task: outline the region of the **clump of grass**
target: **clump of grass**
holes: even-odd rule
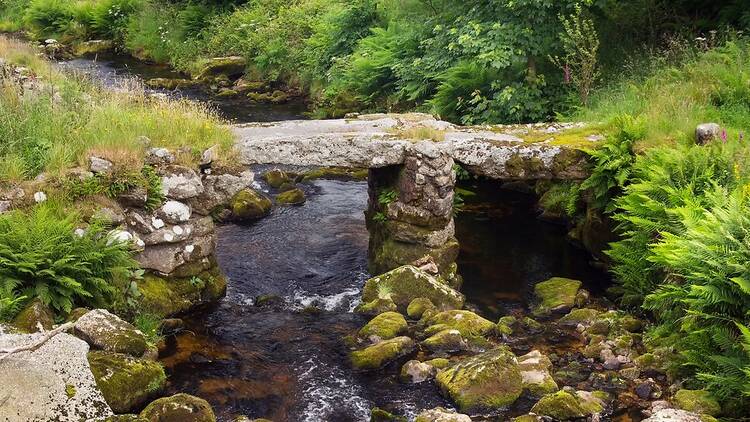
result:
[[[21,42],[0,37],[0,55],[13,63],[27,67],[43,81],[44,85],[31,95],[23,95],[17,87],[6,84],[0,87],[0,136],[4,141],[0,148],[0,180],[13,182],[33,178],[43,172],[58,174],[77,164],[85,165],[88,155],[95,154],[128,168],[140,168],[145,151],[149,145],[191,152],[180,156],[193,159],[205,149],[218,144],[220,148],[218,164],[230,165],[234,159],[231,132],[210,108],[194,102],[149,97],[140,84],[134,83],[117,92],[100,89],[83,78],[59,73],[47,62],[39,58],[34,50]]]
[[[134,318],[133,322],[136,328],[144,334],[148,345],[154,346],[160,342],[163,338],[161,331],[161,324],[162,320],[158,316],[146,313],[140,313]]]
[[[392,130],[391,133],[399,139],[420,141],[421,140],[431,140],[437,142],[444,141],[445,137],[446,131],[423,126],[414,126],[405,128]]]

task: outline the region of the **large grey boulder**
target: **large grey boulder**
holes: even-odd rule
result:
[[[718,124],[714,123],[704,123],[697,126],[695,132],[695,138],[696,144],[701,145],[705,145],[716,139],[720,137],[721,128]]]
[[[242,190],[252,186],[254,179],[254,173],[250,171],[245,171],[237,175],[228,174],[212,175],[207,175],[203,177],[204,192],[195,198],[191,198],[188,202],[196,213],[203,215],[208,215],[219,207],[228,205],[232,197]]]
[[[142,356],[146,350],[147,346],[145,336],[131,324],[104,309],[96,309],[88,312],[78,319],[74,327],[76,335],[80,338],[86,341],[95,348],[119,353],[123,353],[138,357]]]
[[[2,401],[0,408],[0,420],[7,422],[34,422],[94,420],[112,415],[112,412],[98,388],[93,376],[86,356],[89,348],[87,343],[71,335],[63,333],[55,336],[35,351],[20,352],[0,361],[0,397]],[[37,342],[43,334],[20,335],[0,334],[0,348],[19,347]]]
[[[192,169],[186,167],[175,165],[169,165],[163,170],[162,181],[162,193],[168,198],[179,200],[185,200],[196,197],[204,192],[204,188],[200,176]]]

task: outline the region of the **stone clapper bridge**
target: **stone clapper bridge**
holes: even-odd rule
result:
[[[594,147],[602,138],[595,130],[580,123],[563,123],[502,126],[460,127],[426,114],[412,113],[408,114],[372,114],[343,119],[242,124],[233,126],[241,157],[244,165],[265,164],[353,168],[369,168],[368,183],[369,198],[366,219],[370,236],[369,247],[370,273],[380,274],[402,265],[411,264],[429,255],[437,266],[438,272],[449,279],[454,275],[459,246],[454,236],[453,208],[456,177],[453,164],[459,164],[470,173],[501,181],[580,180],[587,177],[586,155],[581,149]]]

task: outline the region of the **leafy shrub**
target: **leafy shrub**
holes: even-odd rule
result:
[[[64,33],[70,26],[72,22],[75,22],[75,15],[70,3],[63,0],[32,0],[26,12],[25,17],[26,22],[30,26],[37,32],[51,35]]]
[[[105,195],[110,198],[115,198],[124,193],[136,188],[145,188],[146,192],[146,203],[145,208],[148,210],[153,210],[159,207],[163,202],[165,198],[161,189],[161,179],[152,166],[144,166],[140,172],[133,172],[128,170],[115,172],[108,175],[99,174],[82,180],[75,178],[68,181],[66,186],[66,190],[71,199],[75,200],[86,196]]]
[[[109,240],[102,226],[90,225],[81,236],[75,233],[76,221],[75,216],[64,216],[51,205],[40,205],[28,214],[13,212],[0,216],[0,290],[32,298],[37,297],[45,304],[62,313],[67,313],[76,306],[102,307],[112,303],[117,292],[116,284],[128,278],[137,265],[128,251],[129,245]]]

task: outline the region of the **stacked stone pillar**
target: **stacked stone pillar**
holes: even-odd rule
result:
[[[439,143],[424,140],[409,147],[403,165],[371,169],[368,180],[369,186],[369,199],[367,215],[367,222],[370,233],[369,253],[371,274],[380,274],[400,266],[417,262],[425,263],[434,262],[440,275],[452,277],[459,248],[458,243],[454,236],[453,205],[455,179],[453,158],[441,148]]]

